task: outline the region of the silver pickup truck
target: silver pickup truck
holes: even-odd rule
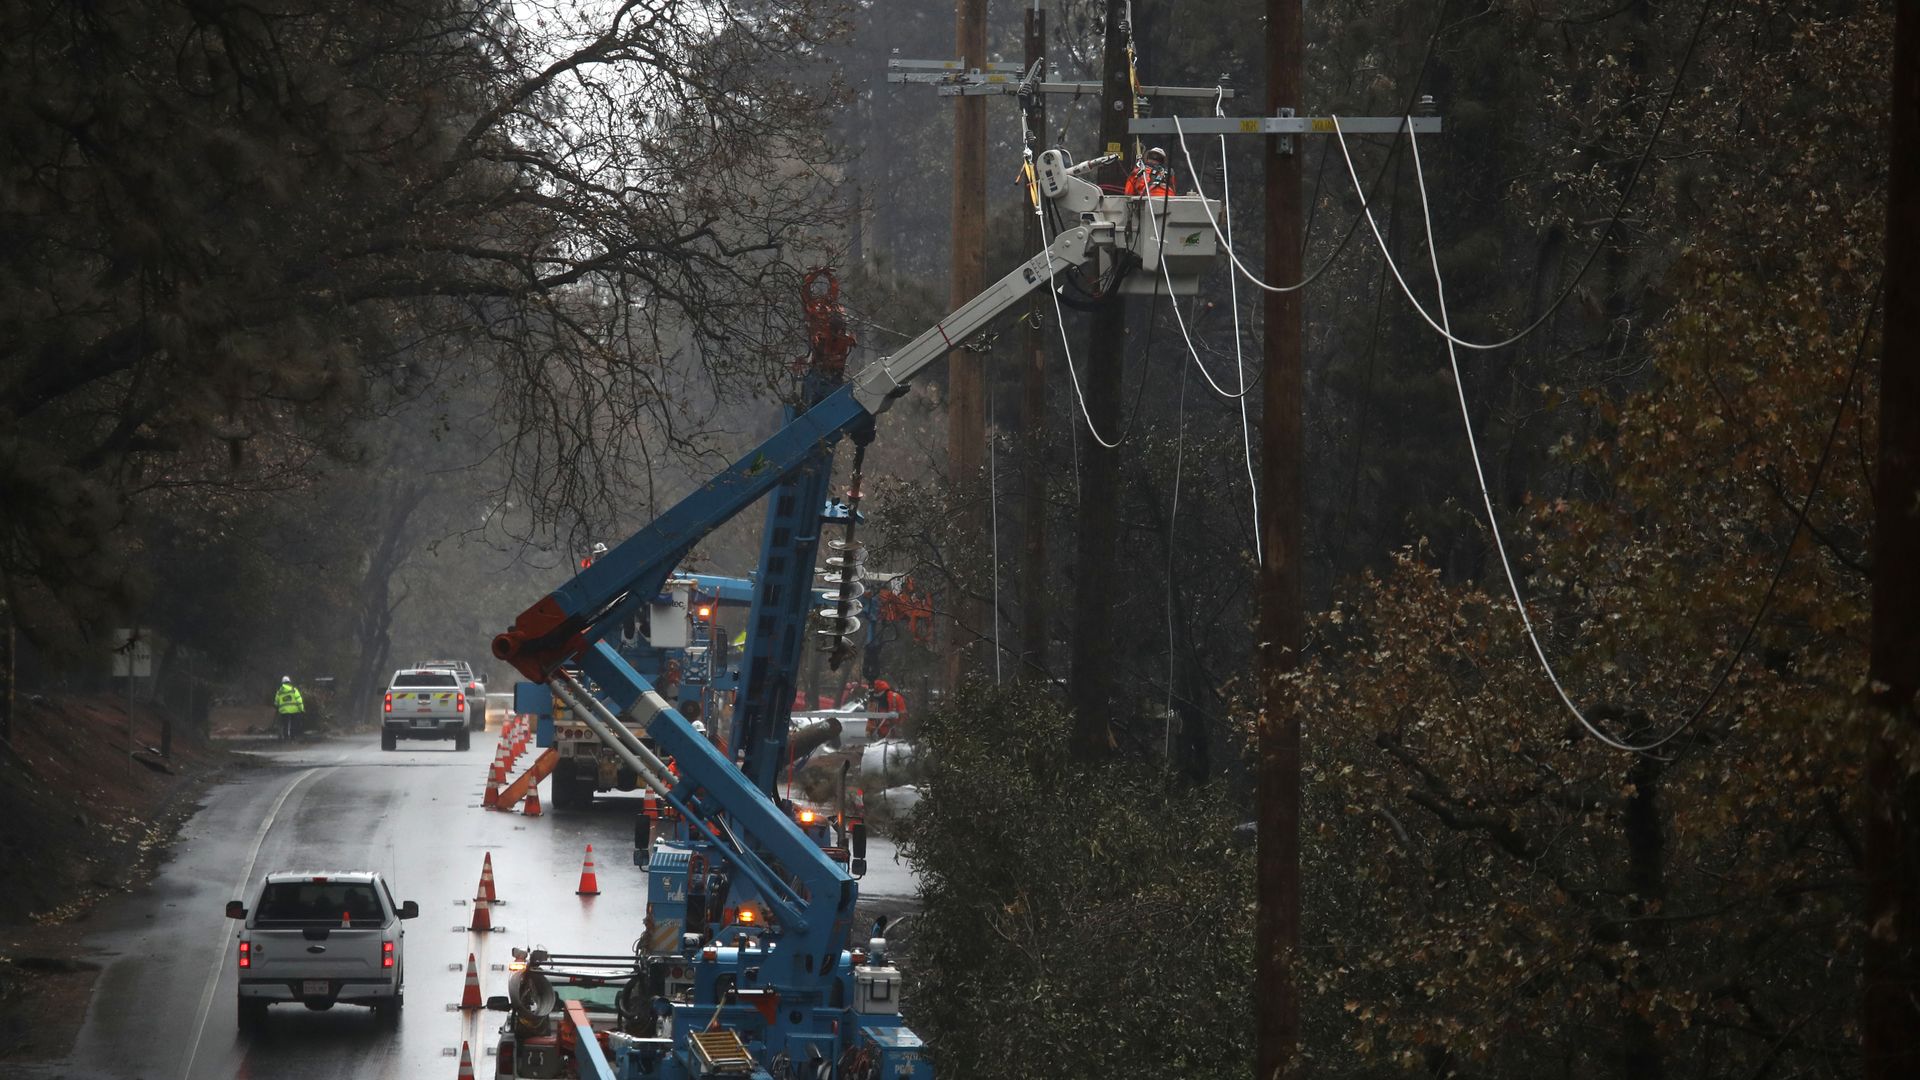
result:
[[[400,739],[452,739],[458,752],[469,749],[468,698],[461,679],[454,672],[432,669],[402,669],[394,673],[385,695],[381,740],[383,750],[393,751]]]
[[[403,920],[418,916],[415,902],[396,903],[382,876],[372,871],[312,871],[267,874],[251,908],[238,899],[227,904],[227,917],[239,920],[237,1020],[242,1030],[257,1026],[273,1002],[298,1003],[319,1012],[340,1003],[370,1006],[387,1023],[396,1023],[404,1002]]]

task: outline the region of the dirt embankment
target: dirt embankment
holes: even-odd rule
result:
[[[86,919],[100,899],[148,880],[165,845],[197,805],[200,793],[224,769],[240,764],[236,757],[175,722],[170,758],[159,757],[161,714],[138,705],[130,738],[124,701],[110,695],[21,698],[11,747],[0,744],[0,941],[0,1061],[64,1056],[72,1024],[49,1023],[49,1010],[82,1010],[95,971],[78,953]]]

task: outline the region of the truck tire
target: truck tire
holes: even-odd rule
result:
[[[397,743],[395,732],[391,729],[383,726],[381,734],[381,749],[384,751],[392,751],[396,749]]]
[[[267,1002],[262,999],[237,998],[236,1020],[238,1028],[243,1031],[254,1030],[264,1022],[267,1011]]]
[[[377,1002],[374,1008],[377,1018],[382,1025],[388,1027],[396,1027],[399,1022],[404,1003],[404,995],[396,995],[395,997]]]
[[[455,751],[464,752],[468,750],[470,746],[470,735],[467,729],[463,727],[457,731],[455,738]]]

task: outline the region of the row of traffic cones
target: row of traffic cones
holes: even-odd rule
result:
[[[472,905],[473,913],[468,929],[472,932],[492,932],[490,908],[501,903],[497,893],[490,852],[483,854],[483,866]],[[596,869],[591,843],[586,845],[582,869],[576,893],[582,896],[595,896],[599,894]]]
[[[511,810],[510,806],[500,805],[500,789],[507,784],[507,777],[517,761],[518,756],[525,751],[531,734],[530,722],[525,715],[515,714],[504,723],[494,759],[489,768],[483,807],[488,809]],[[524,816],[543,816],[537,782],[530,785],[521,808]]]
[[[469,953],[465,986],[458,1008],[462,1011],[471,1014],[485,1007],[481,996],[475,954]],[[477,1080],[472,1061],[470,1043],[463,1039],[461,1050],[459,1067],[456,1080]]]
[[[491,852],[483,854],[483,864],[473,903],[474,912],[469,930],[475,932],[489,932],[491,928],[490,907],[499,902],[491,860]],[[476,955],[469,952],[462,995],[457,1007],[460,1011],[471,1014],[485,1008],[480,986]],[[587,844],[577,894],[584,896],[596,896],[599,892],[591,844]],[[463,1040],[457,1080],[476,1080],[472,1061],[470,1043]],[[537,793],[529,796],[537,800]]]

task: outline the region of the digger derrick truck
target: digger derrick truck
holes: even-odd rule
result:
[[[637,832],[649,865],[682,900],[680,932],[638,949],[613,1023],[596,1026],[580,1008],[543,1017],[515,1009],[516,1022],[559,1024],[573,1075],[608,1080],[687,1080],[725,1075],[771,1080],[929,1080],[921,1042],[899,1017],[899,971],[884,962],[884,940],[853,940],[861,837],[806,817],[775,797],[775,780],[787,760],[792,689],[802,645],[810,633],[837,662],[851,655],[859,625],[863,549],[856,538],[863,452],[874,437],[876,420],[921,371],[1064,273],[1079,276],[1087,293],[1146,291],[1128,276],[1152,273],[1168,295],[1193,294],[1217,247],[1210,219],[1219,212],[1198,196],[1129,197],[1102,192],[1058,149],[1041,154],[1034,170],[1041,211],[1060,225],[1047,247],[893,354],[846,378],[843,364],[851,338],[831,317],[831,293],[807,297],[815,347],[798,403],[778,432],[527,610],[492,643],[495,656],[551,691],[647,791],[666,827]],[[728,744],[737,763],[699,733],[621,651],[619,636],[657,596],[697,542],[771,493]],[[845,501],[826,502],[835,444],[844,436],[856,447]],[[694,911],[688,891],[724,875],[728,896],[717,905],[709,892]],[[815,559],[830,531],[824,593],[815,605]],[[668,994],[660,971],[669,964],[675,987]]]
[[[639,615],[610,637],[617,651],[672,702],[700,701],[708,718],[719,714],[721,701],[737,687],[738,668],[730,662],[730,634],[753,599],[753,585],[748,579],[675,571]],[[635,790],[639,778],[615,756],[548,686],[523,682],[515,685],[515,712],[534,716],[535,746],[553,752],[552,777],[553,803],[558,810],[587,806],[596,792]],[[582,561],[589,567],[596,555]]]

